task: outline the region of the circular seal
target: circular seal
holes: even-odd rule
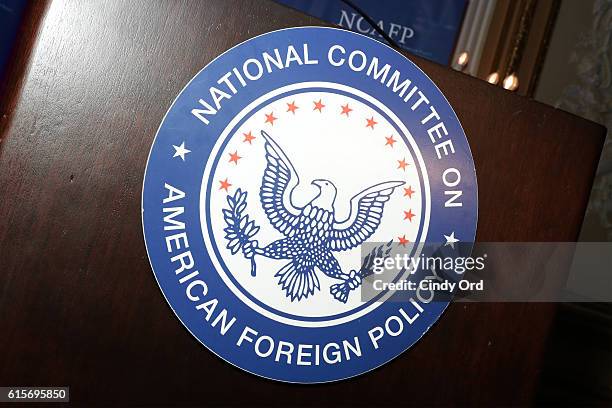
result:
[[[158,284],[177,317],[200,342],[223,359],[253,374],[286,382],[313,383],[335,381],[364,373],[394,358],[414,344],[442,314],[450,299],[436,299],[406,284],[432,278],[431,270],[416,264],[381,271],[384,261],[402,256],[418,260],[442,251],[453,258],[461,255],[460,243],[474,242],[477,218],[477,188],[474,166],[467,140],[455,113],[438,88],[416,65],[389,47],[365,36],[333,28],[305,27],[277,31],[255,37],[227,51],[201,70],[178,95],[161,123],[149,155],[143,187],[142,216],[147,251]]]

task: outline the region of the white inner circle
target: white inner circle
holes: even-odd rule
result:
[[[377,301],[358,311],[350,312],[363,305],[358,288],[351,292],[345,304],[330,295],[330,286],[341,281],[327,276],[319,270],[315,270],[321,285],[319,290],[307,298],[296,301],[288,298],[273,275],[289,261],[256,256],[257,276],[250,275],[250,261],[240,252],[233,254],[227,249],[224,229],[226,224],[221,211],[228,207],[226,195],[235,193],[238,188],[248,193],[246,213],[261,228],[256,237],[261,248],[284,236],[271,225],[260,203],[259,193],[266,164],[264,141],[260,131],[266,131],[283,150],[295,168],[301,181],[292,194],[292,202],[300,208],[317,196],[318,190],[310,181],[317,179],[326,179],[334,183],[338,191],[334,205],[334,216],[337,221],[345,220],[350,214],[350,199],[356,194],[373,185],[389,181],[402,181],[406,184],[396,189],[385,206],[381,223],[368,242],[386,242],[404,237],[415,243],[420,222],[424,219],[421,243],[426,239],[430,210],[429,185],[423,160],[408,131],[395,115],[374,98],[353,88],[331,83],[310,82],[291,85],[274,91],[253,102],[235,117],[217,140],[206,166],[201,189],[200,212],[205,244],[217,271],[233,293],[253,309],[274,320],[295,325],[313,327],[333,325],[352,320],[369,312],[383,302]],[[340,90],[361,97],[385,112],[408,138],[416,157],[412,156],[403,139],[394,126],[374,109],[352,97],[331,92],[307,90],[314,87]],[[360,247],[345,251],[333,252],[343,271],[359,270],[361,260]],[[224,263],[242,290],[227,275],[213,252],[206,219],[207,182],[212,177],[210,197],[211,227],[218,250]],[[267,103],[275,96],[300,89],[305,90]],[[417,165],[424,179],[425,191],[421,191]],[[263,307],[247,297],[243,290],[268,307]],[[410,187],[414,192],[412,197],[406,197],[404,187]],[[218,164],[211,175],[214,158],[220,155]],[[267,309],[273,309],[296,317],[283,316]],[[226,190],[221,188],[221,180],[231,184]],[[341,313],[349,314],[342,317],[323,319]],[[230,134],[244,116],[245,121]],[[370,117],[377,123],[367,127]],[[229,138],[227,145],[220,152],[223,142]],[[301,318],[319,318],[317,322]],[[406,219],[406,211],[414,215]],[[347,105],[350,111],[342,113]],[[422,196],[426,204],[422,209]]]

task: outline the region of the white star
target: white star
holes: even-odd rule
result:
[[[446,238],[446,243],[443,245],[446,246],[450,245],[453,250],[455,248],[454,245],[456,243],[460,241],[456,238],[455,237],[455,233],[453,232],[449,235],[444,235],[445,240]]]
[[[184,162],[185,160],[185,156],[186,154],[191,152],[191,151],[185,148],[185,142],[181,142],[183,143],[179,146],[173,145],[173,147],[175,150],[173,157],[180,157]]]

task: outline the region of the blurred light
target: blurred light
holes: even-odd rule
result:
[[[503,84],[503,88],[507,89],[508,90],[513,91],[517,89],[519,85],[519,81],[517,76],[515,74],[511,74],[504,79]]]
[[[495,85],[498,84],[499,80],[499,75],[497,72],[493,72],[487,76],[486,81],[490,83]]]
[[[468,53],[464,51],[459,56],[457,60],[457,63],[459,67],[464,68],[466,67],[469,61],[469,55]]]

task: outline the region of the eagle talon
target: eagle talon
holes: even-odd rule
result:
[[[340,283],[331,285],[330,290],[330,292],[335,299],[343,303],[346,303],[348,299],[348,295],[350,290],[347,286],[346,282],[342,283]]]
[[[353,290],[360,286],[362,282],[362,278],[355,270],[351,270],[347,278],[344,282],[336,284],[331,285],[330,292],[334,298],[338,300],[343,303],[347,303],[349,293]]]
[[[256,253],[257,248],[258,250],[258,242],[259,241],[256,240],[252,241],[248,241],[244,244],[243,251],[243,255],[248,259],[253,259],[253,258]]]
[[[362,282],[362,280],[361,276],[357,274],[357,271],[353,270],[350,271],[349,277],[346,281],[346,284],[349,286],[350,290],[353,290],[360,286]]]

